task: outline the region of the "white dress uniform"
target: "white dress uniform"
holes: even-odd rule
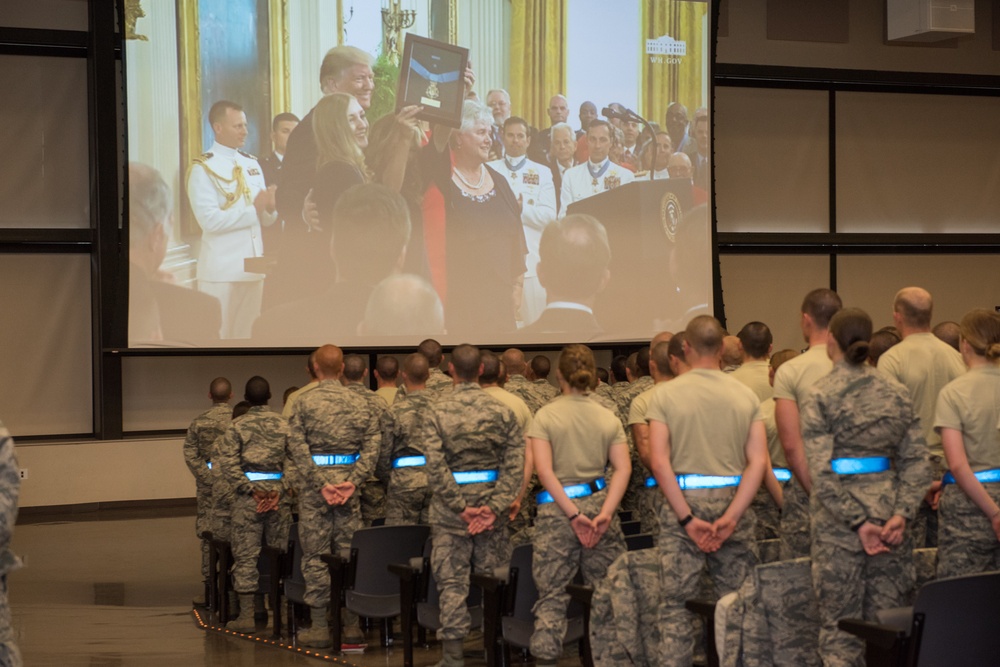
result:
[[[187,191],[192,210],[203,231],[197,267],[198,290],[219,298],[222,308],[223,323],[220,335],[222,339],[249,338],[254,320],[260,315],[264,274],[244,272],[244,259],[263,256],[262,224],[271,225],[277,217],[276,213],[266,213],[259,220],[254,200],[266,187],[262,170],[256,158],[239,150],[216,143],[208,151],[194,160],[188,174]]]
[[[489,162],[488,165],[504,176],[515,194],[523,200],[521,216],[528,253],[525,259],[527,267],[525,275],[520,320],[522,326],[530,324],[538,318],[546,303],[545,291],[538,282],[536,267],[539,260],[539,247],[541,235],[546,225],[556,219],[556,197],[551,169],[524,156],[513,158],[507,156],[501,159]]]
[[[631,171],[612,162],[607,158],[597,166],[591,161],[570,168],[563,175],[559,217],[565,217],[567,207],[574,202],[599,194],[634,181],[634,175]]]

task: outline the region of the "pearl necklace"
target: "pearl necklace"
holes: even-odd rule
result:
[[[453,172],[463,184],[472,190],[478,190],[482,188],[485,182],[487,172],[484,165],[480,164],[480,178],[478,183],[474,184],[467,181],[456,167],[453,167]]]

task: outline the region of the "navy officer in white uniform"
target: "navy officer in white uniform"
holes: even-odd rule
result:
[[[512,115],[503,124],[503,142],[506,152],[503,158],[492,161],[487,164],[505,177],[521,204],[521,216],[528,253],[526,259],[527,270],[525,274],[519,321],[522,327],[535,321],[545,307],[546,299],[545,291],[538,282],[536,267],[539,260],[539,244],[542,232],[549,223],[556,219],[557,209],[554,183],[551,168],[528,159],[527,153],[530,142],[529,126],[526,120]]]
[[[209,151],[194,159],[188,174],[187,191],[190,203],[198,223],[203,231],[197,267],[198,289],[219,299],[222,309],[222,339],[249,338],[254,320],[260,315],[264,274],[244,272],[244,259],[263,256],[262,226],[272,225],[276,218],[274,195],[275,186],[267,187],[260,165],[255,157],[240,150],[247,137],[247,120],[243,109],[231,101],[218,101],[212,107],[208,116],[216,139]]]
[[[589,153],[589,160],[583,164],[572,167],[563,174],[560,201],[559,218],[565,217],[567,207],[574,202],[608,191],[620,186],[633,182],[634,178],[633,172],[611,161],[609,155],[612,143],[612,126],[606,121],[598,119],[591,122],[587,129],[587,141]]]

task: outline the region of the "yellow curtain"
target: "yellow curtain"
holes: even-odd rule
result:
[[[566,84],[566,0],[511,0],[511,48],[510,81],[511,108],[514,115],[520,115],[537,128],[549,127],[547,109],[549,100],[553,94],[565,94]]]
[[[702,1],[676,0],[642,0],[641,30],[642,78],[641,112],[643,116],[664,126],[666,109],[671,102],[678,101],[685,105],[693,118],[695,108],[709,105],[705,97],[706,81],[709,64],[703,55],[708,45],[709,35],[703,32],[710,3]],[[686,54],[682,56],[660,55],[649,55],[646,51],[646,39],[661,39],[664,35],[686,43]]]

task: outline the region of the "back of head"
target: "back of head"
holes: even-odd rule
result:
[[[367,364],[363,356],[352,354],[344,357],[343,375],[344,379],[350,382],[361,382],[367,369]]]
[[[771,370],[776,371],[784,363],[794,358],[800,354],[797,350],[791,349],[784,349],[774,353],[771,357],[769,363]]]
[[[740,366],[743,361],[743,354],[740,348],[740,339],[736,336],[728,335],[724,335],[723,340],[721,359],[721,363],[723,367],[733,367]]]
[[[352,187],[341,195],[333,209],[333,255],[341,278],[373,284],[381,280],[398,268],[410,238],[411,226],[408,207],[400,194],[380,184],[369,183]]]
[[[344,45],[332,48],[326,54],[321,63],[319,79],[322,90],[327,93],[332,90],[331,86],[336,84],[350,67],[361,64],[371,66],[372,62],[371,55],[356,47]]]
[[[810,316],[815,325],[821,329],[828,329],[831,318],[843,307],[841,299],[837,293],[827,288],[818,288],[808,293],[802,303],[801,312]]]
[[[637,361],[638,357],[638,353],[634,352],[626,357],[625,366],[627,374],[626,377],[630,376],[633,378],[639,378],[639,370]]]
[[[501,368],[501,361],[499,356],[490,351],[483,351],[481,354],[482,371],[479,377],[479,383],[482,385],[490,385],[497,384],[500,376]]]
[[[407,380],[412,384],[422,385],[427,381],[429,374],[429,365],[426,357],[419,353],[413,353],[404,358],[402,369]]]
[[[829,325],[829,331],[837,343],[844,355],[844,359],[851,365],[859,365],[867,360],[872,336],[872,321],[866,312],[857,308],[849,308],[838,311],[831,319]]]
[[[374,336],[393,336],[414,335],[430,333],[444,333],[444,315],[442,302],[434,289],[423,277],[411,274],[393,274],[381,280],[372,291],[366,306],[363,324],[363,334]]]
[[[227,402],[232,397],[232,386],[229,380],[224,377],[216,377],[210,384],[210,395],[213,401],[217,403]]]
[[[668,355],[677,359],[681,362],[687,364],[686,354],[684,350],[684,343],[687,339],[687,335],[686,331],[676,333],[673,338],[667,343],[668,347]]]
[[[477,381],[480,371],[481,359],[481,354],[478,348],[468,344],[462,344],[455,348],[451,354],[451,364],[453,365],[457,379],[462,382],[473,382]]]
[[[958,323],[951,321],[947,321],[937,324],[933,329],[933,334],[939,339],[948,344],[955,349],[959,351],[959,344],[961,336],[961,329]]]
[[[245,399],[253,406],[257,406],[266,405],[271,396],[268,380],[260,376],[254,376],[248,380],[245,389]]]
[[[524,375],[527,367],[525,357],[522,351],[516,348],[508,348],[502,355],[502,359],[509,375]]]
[[[700,356],[714,356],[721,352],[724,330],[717,319],[708,315],[702,315],[691,320],[685,330],[686,338],[691,348]]]
[[[571,388],[583,392],[587,391],[596,384],[596,366],[592,352],[588,347],[578,344],[571,344],[562,349],[558,362],[559,374]]]
[[[393,381],[397,378],[399,367],[399,362],[395,357],[386,355],[378,358],[376,364],[376,369],[380,378],[385,381]]]
[[[650,360],[657,370],[658,375],[662,376],[671,377],[673,373],[670,367],[670,353],[671,341],[658,342],[653,348],[650,355]],[[683,356],[683,349],[681,353]]]
[[[626,380],[627,356],[625,355],[615,355],[612,360],[610,370],[611,373],[615,382],[622,382]]]
[[[318,350],[311,352],[307,360],[307,370],[311,378],[315,380],[317,378],[316,363],[316,357]]]
[[[247,414],[252,406],[249,401],[244,400],[237,403],[233,408],[232,415],[232,419],[234,420]]]
[[[551,371],[551,363],[549,359],[542,355],[537,355],[531,359],[531,366],[532,372],[536,379],[547,379]]]
[[[913,329],[925,330],[930,328],[933,306],[932,298],[929,292],[919,287],[908,287],[902,289],[896,294],[893,306],[894,312],[898,313],[904,326]]]
[[[869,363],[876,366],[880,357],[889,349],[900,342],[902,342],[899,335],[889,330],[883,329],[873,333],[870,342],[868,356]]]
[[[669,342],[672,338],[674,334],[669,331],[663,331],[656,334],[651,340],[649,347],[651,351],[658,343],[665,342]]]
[[[1000,314],[986,309],[975,309],[966,314],[963,318],[960,325],[962,339],[966,341],[976,355],[982,356],[991,361],[1000,360]]]
[[[339,347],[327,344],[317,349],[314,353],[314,366],[317,378],[324,379],[330,379],[339,376],[343,370],[344,361],[343,352]]]
[[[599,382],[604,382],[602,383],[608,384],[610,379],[608,369],[601,367],[597,367],[597,375]]]
[[[773,336],[768,326],[761,322],[755,321],[746,324],[739,332],[737,336],[748,358],[755,359],[766,359],[771,347],[773,343]]]
[[[283,393],[282,400],[282,405],[287,404],[289,398],[293,393],[299,389],[299,387],[294,385],[287,387]]]
[[[129,205],[130,245],[138,245],[159,225],[168,225],[172,211],[172,196],[169,187],[158,171],[152,167],[144,164],[132,162],[129,166]]]
[[[650,366],[650,351],[649,347],[641,347],[636,353],[635,364],[636,362],[636,368],[635,377],[638,378],[644,377],[650,375],[649,364]]]
[[[541,279],[551,301],[554,295],[561,299],[576,301],[586,300],[595,296],[603,287],[611,257],[611,253],[606,230],[598,220],[589,215],[573,214],[547,224],[539,242],[540,272]]]
[[[418,345],[417,352],[423,355],[429,363],[430,367],[435,368],[439,367],[443,359],[443,350],[441,344],[437,341],[433,339],[426,339]]]

